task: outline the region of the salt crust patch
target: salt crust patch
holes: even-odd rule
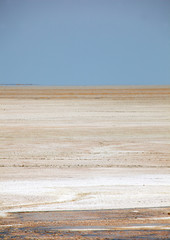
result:
[[[107,169],[104,169],[105,174],[101,176],[82,177],[81,174],[78,176],[71,175],[67,177],[42,180],[18,180],[0,181],[0,189],[1,195],[0,199],[2,203],[0,210],[9,212],[22,211],[33,211],[68,210],[106,209],[123,208],[146,207],[168,206],[170,201],[170,175],[166,174],[135,174],[130,177],[128,173],[121,175],[107,177]]]

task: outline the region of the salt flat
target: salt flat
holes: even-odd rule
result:
[[[169,206],[170,198],[170,87],[164,87],[104,88],[66,88],[20,87],[0,87],[0,210],[2,215],[6,212],[31,211],[101,209],[129,208],[138,207],[154,207]]]
[[[79,210],[108,209],[122,208],[145,207],[154,207],[169,206],[170,198],[170,178],[169,171],[164,169],[145,169],[140,170],[135,168],[131,170],[113,168],[109,169],[105,168],[99,169],[62,169],[48,170],[42,169],[42,173],[36,177],[37,169],[24,169],[20,170],[11,168],[8,177],[3,174],[0,182],[1,196],[1,212],[38,211],[71,210]],[[20,176],[11,178],[11,174]],[[21,172],[23,172],[22,177]]]

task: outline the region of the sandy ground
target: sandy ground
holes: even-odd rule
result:
[[[110,88],[64,88],[20,87],[0,87],[0,216],[8,216],[8,212],[39,211],[113,209],[155,207],[168,207],[170,202],[170,87],[166,87]]]

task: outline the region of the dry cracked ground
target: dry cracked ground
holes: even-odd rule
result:
[[[0,223],[0,238],[5,239],[136,239],[166,239],[170,238],[170,107],[170,86],[128,87],[76,87],[72,88],[66,87],[0,86]]]

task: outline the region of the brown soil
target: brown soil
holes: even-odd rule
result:
[[[32,212],[12,213],[8,214],[8,217],[1,219],[1,238],[4,239],[60,239],[128,239],[168,239],[170,236],[170,216],[169,218],[170,208],[154,208],[138,209],[134,208],[135,209],[100,210],[94,211],[74,211]]]

